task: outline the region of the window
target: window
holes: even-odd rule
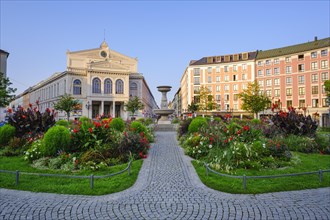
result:
[[[299,106],[300,108],[305,107],[305,100],[299,100]]]
[[[242,64],[242,70],[246,70],[247,69],[246,64]]]
[[[124,82],[120,79],[116,81],[116,94],[123,94],[124,92]]]
[[[92,81],[92,93],[101,93],[101,80],[98,78],[94,78]]]
[[[279,64],[279,58],[275,58],[277,59],[274,59],[274,64]]]
[[[329,76],[328,78],[328,73],[326,72],[322,73],[321,72],[321,77],[322,81],[328,80]]]
[[[278,78],[274,79],[274,84],[275,86],[279,86],[280,84],[280,80],[281,79]]]
[[[229,85],[225,85],[224,88],[225,91],[229,91]]]
[[[212,77],[210,76],[208,76],[208,83],[212,83]]]
[[[285,60],[287,63],[291,61],[291,57],[286,57]]]
[[[237,69],[237,65],[233,65],[233,71],[235,71],[236,73]]]
[[[286,66],[286,73],[288,74],[292,72],[292,67],[290,66]]]
[[[234,94],[233,99],[235,100],[233,101],[238,101],[238,94]]]
[[[312,74],[312,82],[318,82],[318,74]]]
[[[264,82],[265,81],[261,80],[259,81],[258,82],[259,86],[263,87],[264,86]]]
[[[209,86],[207,87],[209,92],[212,92],[212,86]]]
[[[304,75],[300,75],[299,77],[298,75],[298,83],[300,84],[304,84],[305,82],[305,76]]]
[[[243,90],[247,89],[247,84],[242,84],[242,88]]]
[[[224,66],[224,72],[228,72],[228,66]]]
[[[218,65],[216,68],[216,72],[219,73],[220,71],[220,67]]]
[[[317,70],[318,68],[318,63],[316,62],[312,62],[311,65],[311,70]]]
[[[195,85],[199,85],[200,83],[200,77],[194,77],[194,83]]]
[[[270,60],[266,60],[266,65],[270,65]]]
[[[194,86],[194,94],[198,94],[199,92],[200,87],[198,86]]]
[[[81,81],[77,79],[73,81],[73,94],[76,95],[81,95]]]
[[[220,82],[220,76],[216,76],[216,82]]]
[[[271,73],[270,69],[266,69],[266,74],[267,76],[271,75]]]
[[[138,96],[137,92],[138,88],[137,83],[133,82],[131,83],[130,84],[130,96],[134,96],[132,97],[137,96]]]
[[[212,73],[212,67],[208,67],[208,73]]]
[[[292,88],[287,88],[286,91],[286,95],[288,96],[292,96]]]
[[[322,60],[321,63],[321,69],[327,69],[328,67],[328,60]]]
[[[194,75],[200,75],[200,68],[194,68]]]
[[[258,76],[263,76],[263,74],[262,70],[258,70]]]
[[[274,68],[274,75],[278,75],[279,73],[279,68],[277,67],[278,68]]]
[[[291,77],[287,77],[286,80],[286,84],[292,84],[292,78]]]
[[[234,104],[233,107],[234,110],[238,110],[238,104]]]
[[[304,64],[299,64],[298,67],[298,71],[300,72],[304,72]]]
[[[216,101],[221,101],[221,95],[216,95]]]
[[[112,83],[111,79],[105,79],[104,84],[104,93],[107,94],[112,94]],[[130,90],[137,90],[137,84],[135,83],[131,83],[130,88]]]
[[[224,79],[225,81],[229,81],[229,76],[227,75],[225,75]]]
[[[323,98],[322,101],[322,106],[324,107],[328,107],[329,105],[329,101],[328,103],[327,98]]]
[[[287,107],[292,107],[292,100],[288,100],[287,103]]]
[[[312,94],[318,94],[318,86],[312,86]]]
[[[305,87],[299,87],[299,95],[305,95]]]
[[[317,52],[311,52],[311,58],[317,58]]]
[[[322,85],[322,94],[325,94],[325,85]]]
[[[258,66],[262,66],[262,62],[260,61],[258,61]]]
[[[216,85],[216,92],[220,92],[220,85]]]
[[[271,97],[272,95],[272,91],[270,90],[266,90],[266,95],[267,97]]]
[[[233,90],[236,91],[238,90],[238,85],[236,84],[233,85]]]
[[[242,80],[246,80],[247,79],[246,74],[242,74]]]
[[[274,95],[275,97],[279,97],[280,95],[280,90],[279,89],[275,89],[274,91]]]
[[[303,60],[304,58],[304,54],[300,54],[299,56],[298,54],[298,60]]]
[[[326,49],[322,50],[321,51],[321,56],[327,56],[328,52],[328,50]]]
[[[238,79],[237,75],[233,75],[233,81],[237,81]]]
[[[230,97],[229,98],[229,94],[225,94],[224,99],[226,100],[224,101],[229,101]]]
[[[266,86],[271,86],[272,84],[272,80],[271,79],[267,79],[266,82]]]

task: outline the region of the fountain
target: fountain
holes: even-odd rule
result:
[[[171,123],[168,118],[168,116],[174,112],[174,109],[170,109],[168,108],[167,93],[168,92],[170,91],[172,87],[170,86],[158,86],[157,88],[162,94],[161,104],[160,109],[154,109],[154,113],[157,115],[161,116],[162,117],[158,120],[158,124],[171,124]]]

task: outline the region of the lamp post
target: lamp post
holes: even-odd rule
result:
[[[89,119],[89,114],[90,102],[88,100],[86,106],[88,113],[88,117]]]

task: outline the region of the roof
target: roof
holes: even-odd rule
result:
[[[257,55],[257,51],[252,51],[254,52],[247,52],[234,54],[228,55],[221,55],[208,57],[204,57],[198,60],[191,60],[189,64],[190,65],[207,65],[211,64],[228,63],[237,62],[242,61],[251,60],[255,59]]]
[[[304,43],[290,46],[279,48],[268,50],[262,51],[258,51],[257,60],[262,59],[273,57],[283,56],[284,55],[293,54],[301,52],[313,50],[330,46],[330,37],[328,38],[327,38],[319,40],[315,40],[311,42]]]
[[[6,54],[8,58],[9,55],[9,52],[5,51],[1,49],[0,48],[0,53]]]

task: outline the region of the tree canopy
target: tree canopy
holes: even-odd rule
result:
[[[12,84],[8,78],[6,77],[5,77],[4,73],[0,72],[0,107],[4,107],[8,106],[11,101],[15,98],[15,94],[14,96],[13,93],[16,92],[16,88],[13,88],[9,86]]]
[[[135,112],[139,110],[142,110],[144,108],[144,104],[140,101],[139,97],[135,96],[133,97],[131,97],[129,101],[126,103],[124,105],[127,111],[131,112],[132,114],[133,117],[135,113]]]
[[[326,80],[324,83],[325,89],[325,93],[326,91],[328,103],[330,103],[330,80]]]
[[[247,89],[243,90],[244,91],[238,94],[239,97],[242,101],[242,109],[252,113],[256,115],[261,111],[265,110],[267,106],[271,103],[271,101],[264,93],[260,93],[260,88],[258,83],[256,80],[253,82],[248,83]]]
[[[67,94],[64,94],[60,99],[54,106],[55,109],[57,110],[66,112],[67,116],[67,120],[69,121],[70,116],[70,112],[76,109],[80,105],[79,100],[74,99],[71,95]]]
[[[213,96],[207,87],[203,86],[201,86],[199,91],[198,94],[199,99],[198,106],[198,110],[201,111],[206,111],[215,109],[216,102],[215,104]]]

